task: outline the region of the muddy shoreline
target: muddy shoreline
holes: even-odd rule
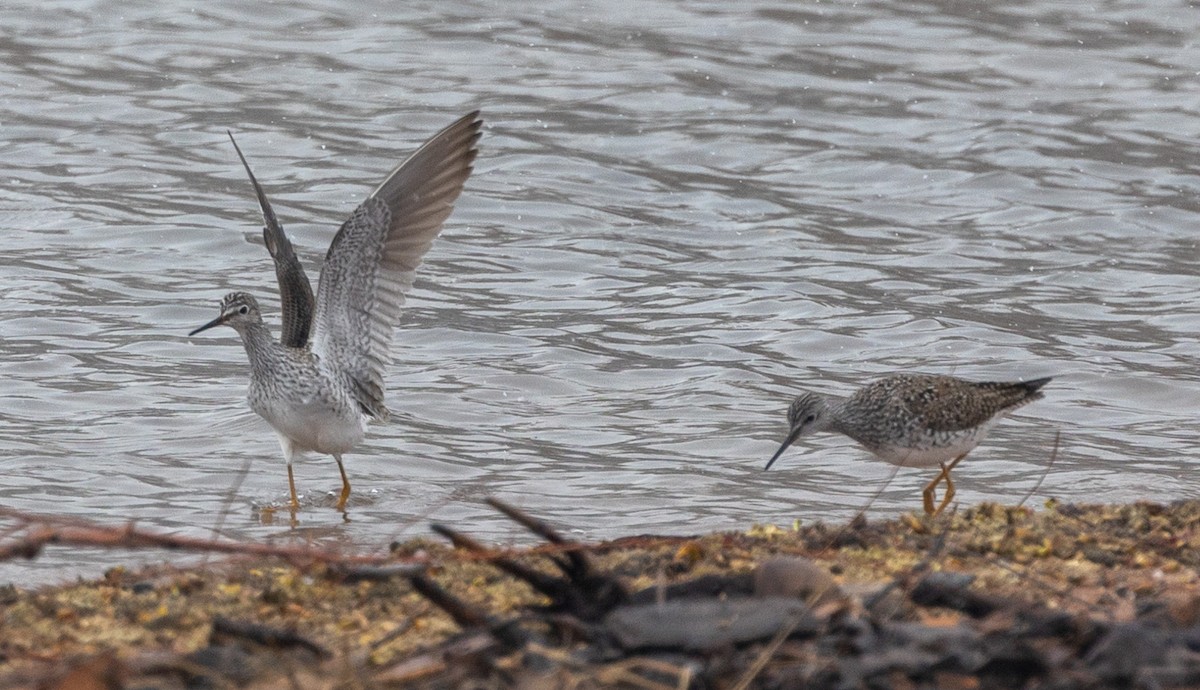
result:
[[[844,525],[763,526],[692,537],[635,536],[597,544],[574,544],[532,516],[516,512],[546,544],[521,550],[496,550],[448,527],[438,536],[395,544],[389,559],[376,563],[347,554],[339,558],[234,554],[202,568],[113,569],[96,581],[29,590],[11,586],[0,589],[0,686],[53,688],[338,687],[814,687],[1101,687],[1113,683],[1179,688],[1200,681],[1200,503],[1063,506],[1052,502],[1036,509],[986,504],[929,521],[910,515],[888,520],[859,519]]]

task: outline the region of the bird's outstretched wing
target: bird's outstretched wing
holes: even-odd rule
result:
[[[363,411],[377,418],[385,418],[383,372],[390,359],[390,346],[405,294],[411,287],[415,270],[441,229],[472,170],[482,123],[478,111],[468,114],[431,138],[390,174],[354,212],[334,237],[321,272],[311,348],[328,370],[347,378]]]
[[[314,310],[314,297],[310,283],[262,188],[257,181],[231,132],[227,132],[252,184],[260,206],[264,220],[263,235],[264,241],[274,261],[276,274],[280,290],[282,310],[282,329],[280,340],[283,345],[296,348],[303,347],[307,344]]]

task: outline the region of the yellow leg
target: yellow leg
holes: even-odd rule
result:
[[[340,455],[335,454],[334,457],[337,462],[343,483],[342,490],[336,508],[339,511],[344,512],[345,505],[351,492],[351,488]]]
[[[292,512],[295,513],[300,508],[295,486],[293,468],[292,464],[288,463],[287,467],[290,492],[290,507]]]
[[[941,472],[930,482],[924,487],[923,494],[923,504],[924,510],[927,515],[935,515],[934,501],[936,494],[936,488],[943,478],[949,479],[946,464],[941,464]]]
[[[949,505],[956,492],[950,473],[957,465],[960,461],[966,457],[965,452],[947,465],[942,465],[942,474],[939,476],[944,476],[947,485],[946,492],[941,502],[933,513],[934,517],[938,515]]]

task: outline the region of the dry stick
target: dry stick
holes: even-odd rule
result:
[[[1026,580],[1066,599],[1073,600],[1087,608],[1093,608],[1094,605],[1073,594],[1073,590],[1064,588],[1058,584],[1024,570],[1019,570],[1000,556],[993,554],[983,554],[984,558],[994,565],[1018,577]],[[1060,445],[1061,430],[1056,430],[1055,440],[1044,471],[1036,484],[1022,499],[1017,505],[1019,509],[1038,490],[1056,461]],[[930,560],[929,556],[910,572],[915,575],[923,566],[927,568]],[[947,531],[940,535],[940,539],[944,540],[948,535],[949,523],[947,523]]]
[[[424,610],[408,617],[395,628],[378,639],[369,645],[370,651],[374,652],[401,637],[414,627],[416,619],[421,616],[428,614],[431,610],[429,603],[424,603]]]
[[[211,532],[214,539],[219,538],[226,520],[232,509],[232,506],[240,489],[248,475],[252,460],[251,458],[247,458],[235,478],[234,482],[226,494],[223,503]]]
[[[279,557],[297,565],[314,563],[361,564],[376,564],[396,561],[390,557],[353,555],[306,546],[278,546],[259,543],[209,539],[156,533],[138,528],[132,523],[116,527],[77,518],[66,518],[28,513],[12,509],[0,507],[0,518],[14,519],[29,529],[21,540],[0,544],[0,562],[19,557],[34,558],[46,545],[61,545],[135,549],[144,548],[158,548],[191,551]]]
[[[949,520],[942,532],[937,535],[923,559],[903,574],[896,574],[889,583],[863,602],[863,607],[869,612],[873,612],[875,607],[889,594],[900,586],[902,578],[910,578],[917,574],[928,570],[934,559],[939,556],[945,545],[949,532]]]
[[[503,558],[515,559],[525,557],[563,555],[579,552],[603,554],[615,551],[628,550],[668,544],[681,544],[693,541],[695,537],[685,536],[637,536],[593,544],[576,542],[557,544],[540,544],[535,546],[515,548],[513,547],[493,548],[477,551],[457,551],[455,557],[470,561],[490,562]]]
[[[454,501],[460,500],[463,495],[471,493],[470,491],[456,489],[450,492],[441,499],[431,504],[424,510],[411,516],[407,519],[399,522],[393,531],[389,540],[394,543],[398,541],[401,534],[406,530],[419,523],[424,523],[428,522],[431,515],[435,512],[445,507]]]
[[[484,500],[489,505],[499,511],[511,520],[555,546],[567,546],[577,543],[562,536],[549,522],[535,517],[493,496],[487,496]],[[570,550],[564,552],[565,560],[552,558],[556,565],[571,579],[588,573],[591,569],[590,561],[587,550]]]
[[[881,496],[882,494],[890,485],[895,479],[903,465],[894,465],[890,475],[884,481],[879,489],[869,498],[867,502],[854,517],[853,521],[857,521],[866,517],[866,513]]]
[[[895,478],[901,466],[896,465],[877,491],[873,494],[851,520],[842,525],[812,557],[820,557],[830,550],[837,541],[853,526],[866,518],[866,513],[887,489]]]
[[[346,565],[427,564],[430,559],[418,558],[401,561],[390,555],[347,554],[343,552],[319,549],[309,546],[277,546],[259,543],[208,539],[156,533],[138,528],[132,523],[121,526],[106,525],[84,519],[31,513],[0,507],[0,517],[18,521],[21,525],[6,532],[11,533],[24,529],[32,531],[17,543],[0,543],[0,561],[20,557],[33,558],[45,546],[58,544],[104,548],[157,548],[245,555],[274,556],[294,561],[300,564],[315,562]],[[479,551],[458,551],[455,558],[485,562],[501,558],[559,555],[577,555],[639,548],[671,542],[686,543],[692,537],[669,537],[639,536],[594,544],[571,542],[519,548],[491,548]],[[398,570],[395,575],[408,575],[406,571]]]
[[[485,496],[484,502],[499,511],[514,522],[547,541],[554,544],[566,544],[571,542],[563,537],[549,522],[533,516],[493,496]]]
[[[616,662],[611,665],[614,672],[605,679],[616,681],[613,685],[619,686],[626,684],[647,690],[685,690],[690,684],[691,671],[687,666],[654,659],[630,658]],[[638,673],[638,669],[643,669],[655,671],[659,673],[673,673],[677,680],[674,686],[648,678]]]
[[[294,648],[303,649],[320,658],[330,658],[334,655],[323,647],[293,630],[278,628],[258,623],[253,623],[232,619],[218,615],[213,618],[211,636],[227,636],[252,642],[259,645],[275,649]]]
[[[1060,445],[1061,429],[1056,429],[1055,439],[1049,459],[1042,474],[1038,478],[1035,484],[1022,498],[1016,507],[1021,507],[1038,491],[1048,475],[1050,470],[1056,461]]]
[[[865,517],[866,512],[888,487],[897,474],[901,466],[896,466],[889,477],[885,480],[882,487],[872,495],[865,505],[856,515],[851,522],[839,529],[817,555],[824,553],[854,522]],[[1055,441],[1045,470],[1041,475],[1033,488],[1022,498],[1016,507],[1021,507],[1039,489],[1053,465],[1057,455],[1061,430],[1056,430]],[[945,531],[941,536],[943,541],[947,535]]]
[[[632,686],[649,690],[685,690],[691,686],[692,670],[688,665],[675,664],[669,661],[646,657],[629,657],[609,662],[589,662],[559,648],[549,648],[535,641],[526,645],[526,650],[551,661],[572,671],[583,671],[594,681],[605,687],[614,686],[624,687]],[[637,673],[637,669],[651,670],[666,675],[674,675],[678,681],[673,686],[647,678]],[[581,678],[570,678],[562,687],[576,688],[582,687]]]
[[[497,556],[496,558],[487,560],[490,564],[525,582],[544,594],[555,591],[561,587],[560,579],[556,577],[545,573],[511,558]],[[458,550],[476,553],[487,553],[488,549],[479,542],[468,536],[443,525],[435,523],[431,527],[434,532],[450,540],[453,547]]]
[[[0,561],[21,557],[35,557],[44,546],[57,544],[117,548],[158,548],[247,555],[274,556],[301,563],[368,564],[396,563],[394,557],[383,555],[353,555],[314,548],[310,546],[292,547],[197,538],[156,533],[136,528],[131,523],[120,528],[78,518],[51,516],[24,512],[0,507],[0,518],[8,518],[23,523],[19,526],[32,531],[17,543],[0,543]],[[688,537],[632,537],[601,544],[587,544],[575,542],[520,548],[497,548],[478,551],[459,551],[456,556],[465,560],[489,561],[505,557],[512,558],[585,552],[602,553],[615,549],[628,549],[670,541],[686,542]],[[427,559],[413,559],[406,562],[416,564],[427,563]]]
[[[746,690],[754,680],[762,671],[770,660],[798,625],[802,617],[797,614],[790,617],[754,660],[731,690]]]
[[[1025,571],[1020,571],[1010,563],[995,554],[986,556],[996,565],[1019,578],[1025,578],[1064,598],[1080,604],[1086,609],[1097,610],[1097,604],[1076,596],[1073,589],[1067,589],[1051,581]],[[1041,486],[1056,461],[1060,445],[1061,429],[1057,429],[1054,443],[1044,471],[1033,488],[1024,496],[1017,507],[1021,507]],[[1101,613],[1106,613],[1111,620],[1112,614],[1111,610],[1102,610]]]
[[[826,555],[841,538],[851,527],[865,519],[866,513],[888,487],[897,475],[901,465],[896,465],[877,491],[873,494],[851,520],[839,527],[837,531],[832,534],[823,546],[813,554],[812,559]],[[813,601],[817,597],[823,596],[827,592],[837,586],[831,580],[824,590],[812,593]],[[898,586],[898,579],[894,579],[878,596],[882,598],[882,594]],[[748,675],[744,677],[748,684],[755,676]],[[761,671],[761,668],[754,672],[754,675]],[[916,568],[908,574],[916,573]],[[764,665],[769,657],[763,661]],[[739,684],[738,688],[744,687]]]
[[[1061,429],[1057,429],[1055,438],[1050,457],[1045,469],[1032,489],[1024,495],[1016,507],[1021,507],[1040,487],[1046,478],[1056,459],[1059,447]],[[864,517],[866,512],[882,494],[895,478],[901,466],[897,465],[878,491],[870,497],[866,504],[856,515],[851,522],[856,521]],[[844,529],[835,534],[834,538],[840,537]]]

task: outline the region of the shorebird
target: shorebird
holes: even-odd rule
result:
[[[482,122],[477,111],[464,116],[432,137],[398,167],[358,206],[336,234],[325,257],[316,297],[290,242],[235,140],[233,144],[254,188],[264,221],[263,238],[274,261],[282,301],[282,333],[278,342],[272,338],[253,295],[234,291],[221,300],[219,316],[188,334],[193,335],[219,325],[229,326],[239,334],[251,363],[248,405],[274,427],[287,463],[291,509],[299,508],[292,463],[305,450],[334,456],[343,482],[336,509],[343,512],[351,490],[341,456],[361,442],[367,420],[386,420],[383,372],[390,360],[390,346],[405,294],[411,288],[416,268],[441,229],[473,168]]]
[[[828,398],[812,393],[803,393],[791,403],[788,413],[790,431],[782,445],[766,465],[766,470],[798,439],[813,433],[829,430],[849,436],[877,457],[891,464],[907,467],[940,467],[941,471],[923,490],[924,511],[930,515],[940,514],[956,494],[950,473],[984,438],[989,430],[1002,418],[1016,409],[1043,397],[1040,389],[1050,381],[1050,377],[1024,382],[974,382],[950,376],[903,374],[879,379],[862,388],[846,399]],[[947,492],[935,510],[934,503],[936,487],[944,478]]]

